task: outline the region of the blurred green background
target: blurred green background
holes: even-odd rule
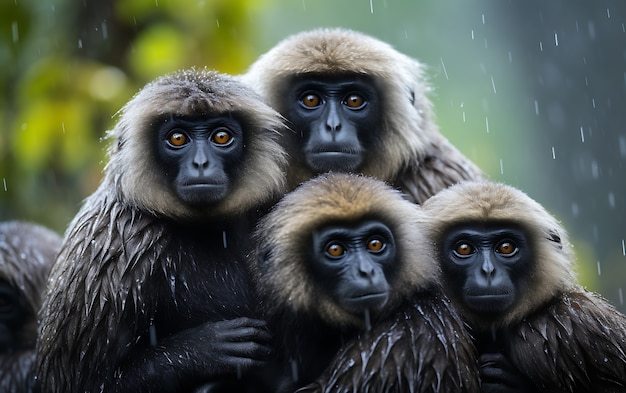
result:
[[[367,0],[1,0],[0,11],[0,219],[24,219],[40,222],[62,233],[82,202],[98,185],[105,158],[104,132],[114,126],[116,112],[147,82],[164,73],[193,66],[206,66],[227,73],[243,73],[251,62],[285,36],[310,28],[339,26],[356,29],[381,39],[427,65],[438,122],[444,134],[493,178],[521,188],[552,211],[568,227],[578,258],[577,270],[585,287],[602,293],[623,312],[626,286],[626,63],[626,5],[624,1],[553,0],[467,1]]]

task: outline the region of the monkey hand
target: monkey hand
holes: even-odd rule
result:
[[[481,393],[515,393],[536,392],[531,382],[520,372],[514,366],[502,353],[486,353],[479,356],[481,387]]]
[[[271,336],[266,327],[266,321],[242,317],[236,319],[213,322],[208,322],[194,329],[196,337],[195,352],[202,356],[201,364],[208,370],[214,370],[220,373],[236,373],[253,366],[259,366],[265,363],[271,352],[270,340]]]

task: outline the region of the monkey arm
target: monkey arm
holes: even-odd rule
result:
[[[600,296],[582,290],[566,294],[559,299],[523,321],[511,336],[510,352],[512,361],[534,381],[542,381],[543,388],[549,391],[566,391],[605,392],[624,391],[626,387],[626,316],[620,313]]]
[[[401,392],[411,391],[416,392],[479,392],[479,381],[475,350],[463,322],[451,308],[448,300],[439,295],[423,295],[414,299],[411,303],[398,309],[394,315],[376,323],[372,329],[346,344],[316,382],[299,390],[299,393],[308,392],[341,393],[370,391]]]
[[[484,173],[445,138],[438,134],[432,134],[433,139],[425,149],[429,154],[425,157],[416,159],[403,170],[397,177],[394,183],[405,193],[408,199],[421,205],[426,199],[447,187],[465,180],[481,180],[485,178]]]

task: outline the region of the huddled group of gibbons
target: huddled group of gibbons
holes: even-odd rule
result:
[[[36,225],[14,222],[0,224],[0,391],[5,392],[340,392],[626,392],[626,317],[600,296],[583,290],[573,272],[574,258],[564,228],[543,207],[516,188],[491,181],[437,130],[423,65],[373,37],[345,29],[318,29],[289,36],[255,61],[244,75],[231,76],[205,69],[184,70],[158,78],[144,87],[125,105],[109,139],[108,161],[99,188],[87,198],[62,237]]]

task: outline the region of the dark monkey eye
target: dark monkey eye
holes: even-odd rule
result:
[[[355,94],[352,94],[348,96],[347,96],[343,103],[352,109],[358,109],[364,106],[365,102],[364,98],[360,96]]]
[[[229,145],[232,141],[232,137],[230,133],[228,131],[224,130],[217,130],[211,137],[211,141],[217,145],[221,146],[225,146]]]
[[[311,93],[307,93],[300,98],[301,103],[306,107],[309,108],[314,108],[320,105],[321,101],[320,97],[318,95]]]
[[[370,251],[377,253],[382,251],[385,247],[385,243],[381,240],[377,238],[373,238],[368,241],[367,245],[367,249]]]
[[[499,243],[496,248],[496,252],[497,252],[506,256],[511,256],[515,253],[516,253],[518,249],[516,245],[513,243],[509,241],[504,241],[500,243]]]
[[[474,252],[474,248],[468,243],[463,242],[459,242],[455,247],[454,251],[457,255],[462,257],[467,256],[473,253]]]
[[[336,258],[340,257],[345,254],[345,250],[343,246],[341,244],[337,243],[331,243],[327,245],[326,249],[326,253],[330,256],[334,258]]]
[[[180,132],[176,131],[175,131],[171,133],[170,133],[167,140],[170,145],[174,147],[180,147],[188,143],[188,139],[186,135]]]

